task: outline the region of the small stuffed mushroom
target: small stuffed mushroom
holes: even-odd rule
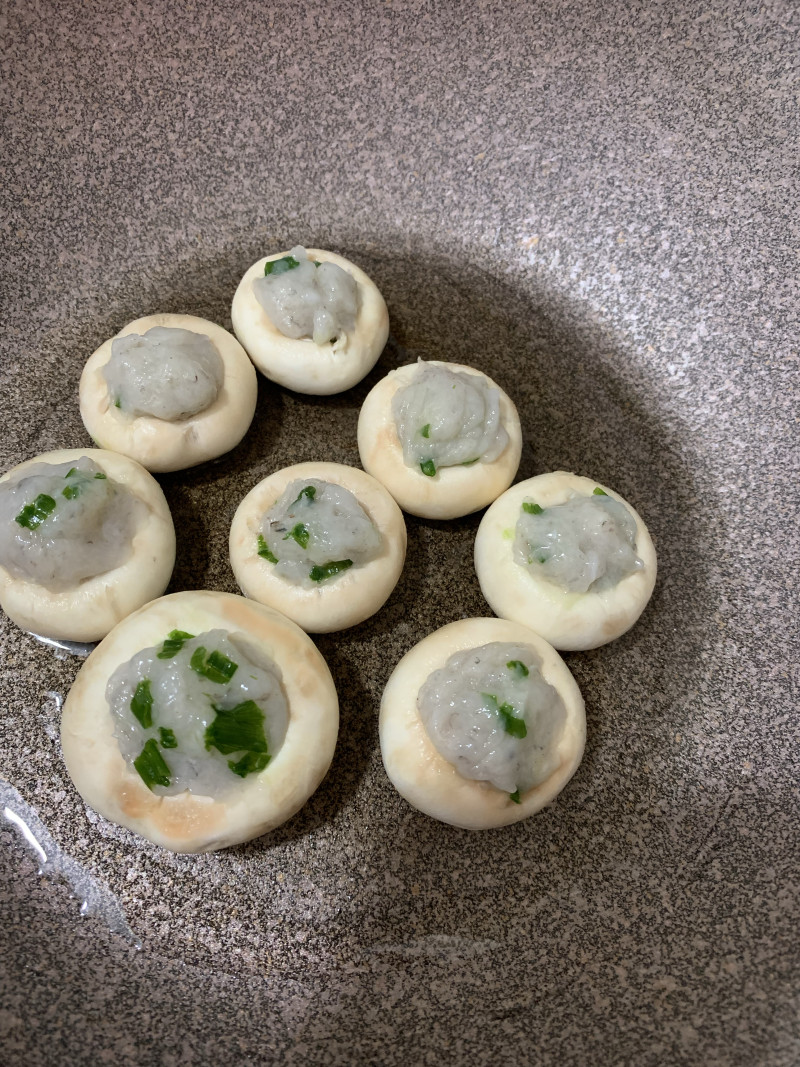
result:
[[[245,595],[278,609],[307,631],[319,633],[344,629],[362,622],[380,609],[394,589],[402,571],[406,548],[406,528],[400,508],[381,484],[358,468],[327,462],[307,462],[279,470],[260,482],[243,500],[234,516],[230,536],[230,558],[235,577]]]
[[[116,627],[85,661],[64,704],[61,735],[67,769],[82,798],[101,815],[174,852],[207,852],[244,842],[277,827],[299,810],[320,784],[332,760],[338,732],[338,699],[326,662],[303,631],[277,611],[232,594],[205,591],[176,593],[152,602]]]
[[[384,298],[370,278],[352,262],[332,252],[297,246],[288,253],[279,253],[260,259],[247,270],[234,295],[231,314],[234,331],[257,368],[270,380],[301,393],[319,395],[337,394],[354,386],[371,370],[386,344],[390,325]]]
[[[396,789],[413,806],[436,819],[466,829],[486,829],[516,822],[537,812],[562,790],[581,762],[586,734],[584,703],[574,678],[553,648],[525,626],[498,619],[469,619],[451,623],[426,637],[400,660],[386,686],[380,708],[380,743],[385,770]]]
[[[81,416],[88,432],[100,446],[129,456],[153,472],[167,472],[189,468],[228,452],[242,440],[252,422],[257,398],[257,377],[245,351],[233,336],[217,324],[191,315],[157,314],[133,321],[101,346],[88,360],[81,375],[79,394]]]
[[[467,515],[491,503],[511,484],[519,466],[522,445],[520,422],[514,403],[487,375],[467,366],[436,361],[420,362],[393,370],[372,389],[361,407],[358,424],[358,446],[363,468],[384,484],[404,511],[428,519],[451,519]]]
[[[657,568],[654,546],[642,518],[621,496],[596,481],[567,472],[553,472],[531,478],[510,488],[485,512],[475,540],[475,568],[484,597],[497,615],[526,624],[560,650],[583,650],[597,647],[622,635],[636,622],[649,600],[655,584]]]
[[[46,453],[20,464],[0,478],[0,606],[17,625],[45,638],[89,643],[101,639],[126,616],[166,590],[175,561],[175,534],[170,511],[160,486],[144,468],[123,454],[95,449],[70,449]]]

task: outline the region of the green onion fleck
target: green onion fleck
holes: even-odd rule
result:
[[[96,472],[94,475],[94,479],[97,480],[105,480],[107,479],[107,475],[105,473],[101,472]]]
[[[543,510],[538,504],[526,501],[522,503],[522,510],[526,513],[536,515],[542,514]]]
[[[260,707],[251,699],[229,709],[224,708],[211,704],[216,716],[205,732],[205,746],[207,751],[213,747],[225,755],[237,752],[268,753],[268,747],[264,729],[264,714]]]
[[[525,664],[518,660],[512,660],[507,662],[506,666],[515,673],[519,678],[529,677],[529,670]]]
[[[148,678],[139,682],[130,703],[130,709],[143,728],[148,729],[152,726],[152,711],[153,699],[151,691],[151,682]]]
[[[163,643],[161,650],[156,654],[158,659],[168,659],[174,657],[182,648],[185,641],[191,639],[195,635],[175,629],[171,631]]]
[[[279,275],[300,266],[300,261],[290,255],[278,259],[269,261],[265,264],[264,271],[265,277],[272,274]]]
[[[430,423],[426,423],[419,431],[420,434],[423,438],[428,439],[430,435]]]
[[[520,718],[515,715],[513,706],[505,702],[501,706],[495,696],[487,693],[482,693],[482,695],[489,704],[492,710],[497,712],[501,719],[504,730],[510,735],[519,739],[524,739],[527,735],[527,729],[524,719]]]
[[[323,565],[315,565],[308,574],[312,581],[321,582],[327,579],[335,576],[348,569],[352,566],[352,561],[348,559],[337,561],[330,561]]]
[[[307,498],[309,502],[313,502],[316,494],[316,487],[310,485],[303,488],[291,506],[293,506],[300,502],[303,497]]]
[[[171,729],[163,727],[159,727],[160,743],[163,748],[169,749],[178,747],[178,742],[174,733]]]
[[[420,468],[423,474],[428,477],[433,477],[436,473],[436,469],[434,461],[431,459],[420,462]]]
[[[273,564],[278,562],[278,558],[273,554],[262,534],[259,534],[257,542],[258,546],[258,550],[257,554],[262,558]]]
[[[70,500],[79,496],[81,491],[80,485],[68,485],[62,491],[62,496]]]
[[[228,766],[231,771],[242,778],[245,778],[248,774],[261,771],[267,766],[270,761],[271,757],[269,753],[258,753],[250,751],[238,761],[228,760]]]
[[[114,407],[118,409],[122,408],[121,407],[121,402],[119,397],[117,397],[114,402]]]
[[[33,503],[25,506],[14,519],[19,525],[32,530],[37,528],[52,512],[56,506],[56,501],[47,494],[38,494]]]
[[[65,476],[65,479],[71,477],[77,473],[78,473],[78,468],[74,467],[69,470]]]
[[[593,495],[608,496],[608,495],[603,489],[599,487],[595,487],[593,491]]]
[[[302,523],[298,523],[284,536],[283,540],[292,539],[303,549],[307,548],[310,536],[308,528]]]
[[[514,793],[509,794],[509,798],[513,803],[517,804],[521,804],[520,792],[518,788]]]
[[[196,673],[217,684],[225,684],[230,681],[238,669],[238,665],[223,654],[215,650],[208,654],[205,646],[199,646],[194,651],[190,660],[190,666]]]
[[[151,738],[145,744],[140,754],[134,761],[134,766],[147,787],[152,791],[154,784],[167,787],[171,784],[170,769],[160,752],[156,740]]]

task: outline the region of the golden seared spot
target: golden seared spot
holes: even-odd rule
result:
[[[134,782],[115,786],[111,783],[111,792],[116,791],[120,810],[128,817],[132,819],[141,819],[152,816],[159,805],[163,803],[163,798],[154,795],[141,784]]]
[[[157,825],[163,834],[176,841],[181,841],[201,831],[205,834],[214,831],[223,825],[225,816],[225,806],[206,797],[195,797],[188,793],[173,797],[158,796],[139,784],[133,783],[120,786],[117,792],[120,809],[126,817],[132,820],[148,820]]]
[[[204,836],[220,828],[225,820],[225,806],[208,798],[196,797],[184,794],[178,797],[166,798],[159,813],[159,819],[163,832],[171,838],[179,840],[193,835],[201,830]]]
[[[295,679],[295,684],[301,696],[305,698],[309,698],[319,692],[318,662],[309,659],[309,662],[298,669]]]
[[[386,425],[381,428],[376,436],[374,449],[377,454],[383,450],[391,447],[396,448],[399,444],[399,440],[397,436],[396,429],[391,425]]]
[[[242,598],[231,597],[223,602],[221,606],[224,619],[239,628],[249,632],[255,632],[266,641],[273,638],[276,621],[266,617],[253,605]]]

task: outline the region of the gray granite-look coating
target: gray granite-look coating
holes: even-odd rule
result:
[[[101,913],[84,917],[67,884],[45,874],[13,824],[0,820],[0,1060],[10,1064],[599,1064],[787,1067],[800,1061],[798,908],[798,242],[797,5],[784,2],[451,3],[393,0],[335,4],[10,2],[7,13],[0,225],[4,322],[0,340],[1,469],[46,449],[90,444],[77,412],[77,378],[88,354],[131,319],[158,311],[197,313],[226,325],[235,284],[254,259],[299,242],[338,250],[371,273],[391,309],[391,343],[365,382],[337,398],[304,398],[261,382],[253,429],[227,458],[160,478],[180,531],[172,588],[236,589],[227,558],[228,524],[242,495],[272,469],[318,457],[357,465],[356,420],[365,392],[392,367],[421,355],[481,366],[518,402],[526,443],[519,477],[565,467],[615,486],[646,518],[659,553],[660,575],[654,598],[636,628],[609,647],[566,657],[587,700],[588,752],[574,779],[550,808],[523,824],[475,835],[439,824],[410,809],[391,788],[380,763],[376,716],[383,685],[400,655],[431,630],[455,618],[488,613],[470,562],[478,515],[444,525],[409,518],[409,565],[386,608],[358,628],[318,639],[341,694],[342,727],[332,772],[303,810],[280,830],[248,845],[205,857],[176,857],[88,812],[67,778],[58,746],[58,707],[81,663],[0,621],[0,774],[41,819],[56,846],[117,902],[142,949],[110,929]]]

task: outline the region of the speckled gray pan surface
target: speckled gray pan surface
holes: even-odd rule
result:
[[[605,1064],[787,1067],[800,1061],[798,931],[798,285],[797,8],[795,4],[546,2],[541,4],[383,2],[322,4],[21,3],[7,4],[2,203],[1,469],[50,448],[89,445],[76,405],[79,373],[90,352],[130,320],[157,311],[196,313],[230,327],[230,302],[240,275],[256,258],[301,242],[338,251],[367,269],[387,298],[391,339],[375,370],[352,392],[317,400],[260,383],[254,427],[232,454],[187,472],[159,476],[178,526],[178,557],[171,588],[236,589],[227,554],[228,526],[240,498],[271,470],[317,457],[357,465],[356,421],[365,392],[391,368],[422,355],[480,366],[517,401],[525,440],[520,477],[564,467],[614,486],[645,516],[660,555],[656,593],[636,628],[610,646],[565,657],[586,698],[589,744],[577,775],[549,808],[520,825],[478,834],[450,828],[413,811],[394,791],[381,765],[376,719],[383,686],[399,657],[432,629],[457,618],[489,614],[470,561],[479,515],[448,523],[408,519],[409,558],[398,588],[379,615],[350,631],[317,639],[341,696],[341,735],[329,777],[300,813],[272,835],[214,855],[177,857],[99,818],[82,803],[65,772],[57,736],[59,709],[81,663],[0,619],[2,807],[0,1061],[11,1064]],[[21,822],[49,855],[45,874]]]

